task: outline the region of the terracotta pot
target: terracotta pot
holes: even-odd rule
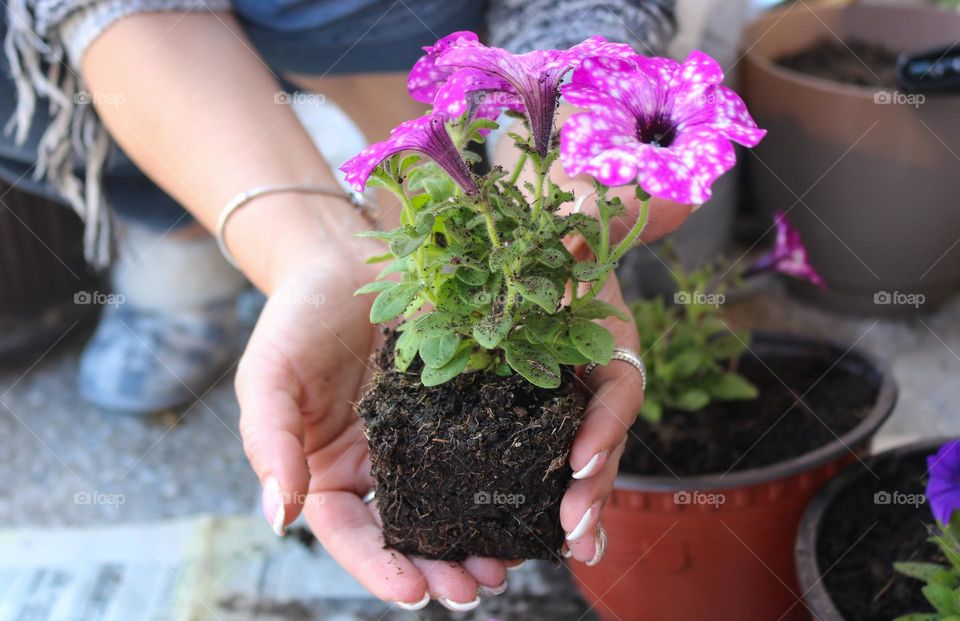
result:
[[[854,486],[866,476],[872,476],[871,471],[880,460],[898,460],[919,454],[925,456],[934,453],[948,438],[926,440],[880,453],[866,460],[866,468],[855,464],[845,469],[816,495],[803,516],[796,542],[795,551],[796,570],[803,594],[804,610],[817,621],[845,621],[846,617],[837,609],[823,580],[823,572],[819,566],[817,552],[820,539],[823,518],[838,495]],[[856,541],[850,541],[850,545],[854,545]]]
[[[921,105],[910,105],[892,90],[846,84],[791,71],[776,64],[777,59],[812,46],[820,39],[866,41],[897,51],[916,52],[954,43],[960,30],[960,15],[927,8],[889,7],[856,5],[843,8],[814,8],[803,2],[766,14],[748,28],[745,36],[742,72],[743,94],[758,124],[770,131],[762,143],[748,155],[751,199],[764,210],[785,210],[803,237],[812,262],[830,287],[827,291],[792,283],[796,291],[834,308],[878,315],[907,315],[932,308],[958,289],[960,278],[960,211],[955,206],[960,190],[960,125],[957,121],[960,96],[927,94]]]
[[[793,565],[793,545],[801,516],[814,493],[854,457],[850,447],[865,453],[870,438],[891,413],[896,401],[897,388],[888,366],[867,354],[838,345],[784,335],[756,334],[750,348],[761,358],[771,355],[827,359],[874,382],[879,390],[871,412],[859,425],[831,443],[807,454],[762,468],[731,473],[687,478],[619,476],[602,518],[610,540],[605,559],[592,569],[577,561],[569,563],[582,594],[604,620],[639,621],[790,621],[804,618]],[[689,500],[697,493],[696,503]]]

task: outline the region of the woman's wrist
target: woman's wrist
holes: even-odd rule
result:
[[[378,252],[378,248],[369,240],[355,237],[355,233],[371,228],[370,223],[347,201],[341,198],[318,195],[279,194],[255,199],[233,214],[224,232],[225,240],[241,270],[254,284],[268,295],[288,279],[308,268],[315,269],[325,264],[328,268],[349,272],[351,276],[361,277],[374,270],[363,261]]]

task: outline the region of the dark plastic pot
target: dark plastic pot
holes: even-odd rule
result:
[[[604,620],[639,621],[764,621],[804,619],[793,563],[793,547],[799,522],[810,499],[821,486],[854,458],[853,450],[865,454],[871,438],[893,409],[898,391],[888,366],[868,354],[835,344],[780,334],[755,334],[751,349],[761,358],[774,355],[798,358],[825,358],[876,383],[878,391],[871,412],[859,425],[829,444],[804,455],[761,468],[720,475],[680,478],[621,475],[601,516],[610,541],[605,559],[593,568],[574,562],[569,563],[583,595]],[[722,495],[722,503],[684,503],[693,493]]]
[[[813,46],[819,40],[857,40],[881,45],[895,51],[916,52],[955,42],[960,31],[960,15],[930,8],[889,7],[856,5],[842,8],[815,8],[801,2],[763,16],[749,27],[744,40],[743,93],[753,116],[770,133],[748,156],[751,199],[765,210],[786,210],[808,249],[811,262],[828,283],[828,290],[791,283],[797,292],[835,309],[878,315],[908,315],[935,307],[958,289],[960,275],[960,211],[955,207],[960,188],[957,157],[960,152],[959,95],[928,94],[921,105],[910,105],[901,98],[894,104],[894,90],[851,85],[788,70],[775,63],[782,56]]]
[[[819,492],[810,504],[802,519],[796,542],[795,553],[796,569],[805,606],[802,607],[808,616],[812,616],[818,621],[845,621],[844,615],[838,611],[823,580],[823,572],[819,566],[817,553],[824,516],[838,495],[855,486],[866,476],[873,476],[869,473],[879,461],[896,460],[919,454],[928,455],[933,453],[948,439],[932,439],[889,450],[866,459],[867,468],[853,464],[842,472]],[[851,546],[857,542],[851,541]]]

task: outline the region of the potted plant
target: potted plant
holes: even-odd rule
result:
[[[960,505],[957,483],[960,472],[960,441],[927,440],[881,453],[847,468],[815,497],[803,519],[796,545],[796,562],[807,613],[822,621],[862,621],[880,619],[895,621],[948,621],[960,613],[957,604],[958,573],[960,569],[960,520],[955,511]]]
[[[376,293],[370,321],[385,324],[403,318],[376,359],[371,385],[357,407],[368,441],[375,491],[387,546],[422,557],[455,560],[474,555],[513,559],[554,557],[564,542],[558,506],[571,477],[567,456],[582,415],[582,399],[575,367],[592,362],[607,364],[614,350],[612,335],[594,320],[625,314],[596,297],[618,262],[637,242],[646,223],[650,195],[688,202],[706,200],[711,182],[734,163],[731,139],[752,147],[762,136],[737,95],[719,84],[723,74],[715,60],[694,53],[685,64],[640,56],[627,46],[592,38],[572,48],[517,55],[481,45],[473,33],[454,33],[432,46],[410,74],[410,93],[434,105],[430,114],[398,126],[387,141],[370,146],[341,168],[357,191],[371,184],[392,192],[403,206],[399,228],[363,234],[389,242],[389,251],[374,260],[387,262],[381,278],[356,293]],[[529,137],[512,136],[520,156],[515,171],[495,167],[482,177],[471,172],[466,145],[483,138],[504,108],[525,119]],[[576,197],[550,182],[550,169],[558,158],[569,175],[591,174],[596,180],[597,217],[569,209]],[[621,200],[608,197],[608,187],[635,184],[640,210],[619,242],[611,237],[611,224],[626,212]],[[573,68],[575,73],[562,92],[567,101],[590,110],[568,118],[555,139],[555,114],[562,77]],[[589,249],[587,257],[575,258],[563,243],[571,238],[581,238]],[[523,168],[531,169],[535,182],[518,188]]]
[[[872,6],[864,2],[842,7],[818,7],[800,1],[762,16],[748,28],[744,41],[743,93],[759,123],[771,134],[749,159],[750,191],[756,204],[787,212],[805,239],[812,262],[830,286],[827,291],[796,284],[793,289],[833,308],[878,315],[906,315],[931,309],[957,290],[960,280],[960,212],[952,207],[960,188],[955,155],[960,152],[960,124],[955,123],[960,97],[955,93],[911,93],[897,85],[897,56],[955,44],[960,27],[960,15],[927,6]]]
[[[776,248],[750,268],[724,267],[723,263],[688,274],[674,267],[678,290],[671,307],[661,299],[637,302],[633,308],[651,381],[641,415],[632,428],[612,495],[601,515],[611,546],[605,562],[594,569],[572,565],[584,594],[603,618],[629,621],[686,620],[810,619],[794,606],[799,597],[792,559],[792,548],[800,518],[813,493],[846,463],[856,459],[895,404],[896,387],[885,364],[856,349],[800,336],[733,331],[721,317],[727,286],[758,272],[776,270],[821,283],[808,264],[798,235],[780,215]]]

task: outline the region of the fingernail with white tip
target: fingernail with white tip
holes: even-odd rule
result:
[[[452,602],[454,601],[442,597],[437,600],[440,604],[449,610],[460,612],[472,610],[478,606],[480,602],[480,598],[478,595],[474,600],[464,603]]]
[[[264,485],[262,501],[265,516],[270,523],[275,534],[281,537],[285,535],[285,505],[281,488],[277,479],[273,477],[269,477]]]
[[[396,602],[396,604],[399,608],[410,611],[415,611],[420,610],[427,606],[430,600],[430,595],[427,591],[424,595],[422,599],[416,602],[409,603],[401,602]]]
[[[599,503],[594,503],[585,513],[577,525],[566,537],[566,541],[575,541],[584,535],[587,531],[590,522],[593,516],[594,512],[598,507]]]
[[[526,561],[527,560],[525,560],[515,565],[505,567],[509,571],[514,571],[519,569],[525,565]]]
[[[560,552],[562,557],[566,559],[573,557],[573,553],[565,543],[562,547]]]
[[[481,595],[488,596],[498,596],[502,594],[508,589],[508,583],[505,579],[501,584],[495,587],[490,587],[483,585],[479,585],[478,589]]]
[[[589,477],[599,470],[599,466],[609,452],[603,451],[595,454],[584,467],[573,473],[572,477],[577,480]]]
[[[602,525],[599,525],[596,534],[596,551],[594,556],[591,560],[587,561],[586,565],[592,567],[599,563],[603,558],[607,548],[608,538],[605,530]]]

